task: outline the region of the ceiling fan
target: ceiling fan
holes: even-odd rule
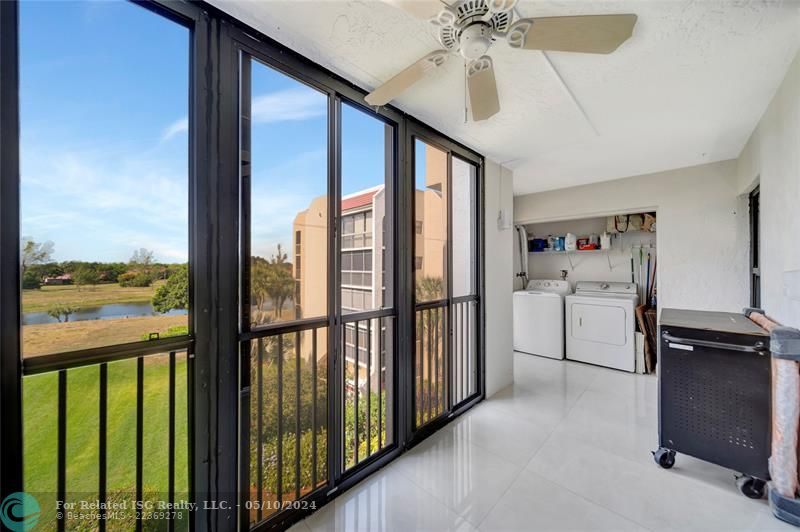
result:
[[[515,8],[518,0],[458,0],[450,4],[440,0],[383,0],[433,24],[436,28],[442,48],[428,54],[399,73],[366,96],[367,103],[376,106],[385,105],[434,70],[442,66],[451,56],[459,54],[467,61],[466,74],[469,98],[473,121],[485,120],[499,112],[500,108],[492,60],[487,53],[497,39],[505,39],[509,46],[516,49],[607,54],[614,51],[631,36],[637,18],[636,14],[622,14],[521,18]]]

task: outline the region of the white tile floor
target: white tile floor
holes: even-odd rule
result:
[[[515,384],[483,403],[297,525],[293,531],[394,530],[400,532],[419,530],[544,531],[643,530],[764,531],[797,530],[773,518],[765,501],[747,500],[735,487],[733,472],[679,454],[673,470],[662,470],[655,465],[649,453],[657,444],[657,382],[654,377],[634,375],[591,366],[515,354]]]

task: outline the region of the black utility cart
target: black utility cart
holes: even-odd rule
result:
[[[660,347],[658,357],[659,393],[659,449],[653,452],[655,462],[667,470],[674,465],[676,451],[743,473],[737,483],[742,493],[752,498],[763,498],[768,473],[771,433],[771,371],[768,333],[742,314],[671,309],[662,309],[659,325]]]

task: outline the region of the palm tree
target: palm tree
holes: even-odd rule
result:
[[[429,301],[442,299],[444,297],[443,282],[441,277],[424,276],[416,280],[416,298],[417,302]]]
[[[260,257],[254,256],[251,260],[251,269],[250,273],[251,279],[251,294],[255,299],[258,310],[262,311],[268,295],[268,291],[269,263]]]
[[[267,292],[275,304],[277,316],[281,317],[283,307],[286,301],[293,298],[294,292],[295,280],[291,272],[291,264],[285,262],[286,254],[281,255],[281,249],[279,244],[278,249],[278,257],[274,257],[269,265],[270,269],[267,279]]]

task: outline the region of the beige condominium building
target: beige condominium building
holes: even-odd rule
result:
[[[386,188],[381,185],[341,197],[341,273],[340,302],[343,314],[377,309],[392,305],[392,282],[392,264],[409,258],[400,249],[396,259],[387,256],[385,241],[392,233],[386,222]],[[428,149],[426,155],[425,189],[416,191],[414,266],[418,285],[428,287],[422,297],[427,300],[441,299],[444,292],[446,264],[446,154],[434,149]],[[297,319],[327,315],[327,196],[321,196],[313,200],[307,209],[296,215],[293,228],[293,257],[295,284],[295,310]],[[344,352],[349,368],[359,367],[359,383],[365,387],[368,366],[372,389],[376,389],[381,371],[386,371],[387,358],[385,348],[387,337],[382,338],[376,333],[386,334],[385,327],[378,326],[378,320],[373,320],[369,331],[365,320],[358,323],[358,355],[356,355],[356,327],[350,323],[344,329]],[[311,345],[303,345],[303,357],[311,357]],[[349,375],[350,382],[354,381],[354,375]],[[324,356],[320,350],[317,357]]]

